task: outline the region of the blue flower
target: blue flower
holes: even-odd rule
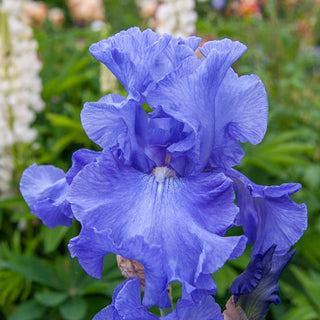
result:
[[[263,319],[267,312],[270,304],[273,303],[277,305],[280,303],[278,282],[285,267],[293,257],[295,250],[294,250],[289,253],[276,254],[275,251],[276,247],[274,244],[264,255],[258,254],[252,257],[251,261],[244,272],[234,281],[231,287],[230,292],[234,294],[234,300],[241,308],[245,313],[248,319]]]
[[[102,156],[95,162],[84,167],[71,183],[67,199],[71,204],[76,219],[81,222],[82,230],[79,236],[71,241],[69,246],[72,256],[77,256],[81,264],[90,275],[100,277],[103,258],[110,251],[141,262],[146,267],[146,280],[149,276],[159,281],[146,281],[145,305],[168,306],[168,300],[164,298],[168,283],[179,280],[191,294],[194,290],[207,290],[214,294],[217,289],[210,275],[224,265],[226,260],[238,257],[243,252],[246,237],[223,237],[224,233],[233,225],[239,211],[234,204],[233,182],[221,172],[212,172],[213,168],[230,166],[240,162],[243,152],[237,140],[260,143],[266,129],[268,105],[265,89],[259,78],[255,76],[238,77],[230,66],[246,49],[244,45],[227,39],[208,43],[200,49],[205,59],[199,59],[194,52],[195,39],[183,40],[172,39],[164,35],[164,40],[150,31],[141,32],[136,27],[92,46],[90,50],[116,74],[128,92],[128,96],[108,95],[95,102],[86,103],[81,115],[82,124],[89,137],[103,148]],[[95,250],[95,268],[91,262],[94,257],[88,255],[88,246],[96,246],[99,242],[101,250]],[[146,100],[155,111],[147,115],[141,106]],[[135,242],[138,236],[142,238],[144,251]],[[127,254],[123,255],[125,242]],[[152,46],[158,49],[148,52]],[[104,243],[108,237],[110,246]],[[156,249],[158,253],[148,255]]]
[[[197,319],[206,320],[223,320],[220,307],[215,302],[213,298],[207,295],[202,297],[199,303],[196,304],[185,298],[178,300],[176,308],[171,314],[160,318],[150,313],[141,303],[139,278],[130,278],[116,288],[113,297],[112,304],[101,311],[92,320],[120,320],[124,319],[129,320],[155,320],[159,319],[170,320],[193,320]]]
[[[263,82],[255,75],[238,76],[230,66],[247,50],[243,44],[227,39],[207,42],[200,50],[204,58],[199,58],[195,53],[200,38],[173,39],[168,35],[160,36],[150,30],[141,32],[138,28],[132,28],[90,46],[90,52],[101,61],[116,75],[127,91],[127,97],[111,94],[103,97],[97,102],[86,102],[81,114],[82,124],[89,138],[101,147],[103,151],[78,150],[73,157],[73,165],[67,173],[49,181],[37,170],[22,178],[21,190],[32,210],[41,218],[48,216],[52,226],[62,223],[53,213],[47,200],[40,213],[35,207],[44,197],[38,192],[44,184],[50,191],[61,216],[69,214],[64,212],[65,204],[72,210],[72,217],[81,223],[81,233],[70,241],[69,251],[92,277],[101,277],[104,256],[111,252],[139,262],[144,266],[146,283],[143,304],[148,307],[156,304],[161,308],[171,306],[167,294],[167,285],[173,281],[181,282],[184,290],[196,304],[203,294],[215,294],[217,289],[211,275],[224,265],[227,260],[236,258],[242,254],[248,238],[253,245],[253,254],[264,254],[274,242],[277,246],[277,253],[286,252],[301,236],[306,227],[306,206],[293,203],[289,196],[298,190],[298,185],[291,184],[274,187],[258,186],[231,168],[240,163],[244,153],[239,142],[260,143],[266,131],[268,116],[268,102]],[[225,237],[225,231],[236,225],[242,225],[246,236]],[[147,102],[153,111],[147,114],[142,107]],[[63,191],[56,183],[60,178],[63,182]]]

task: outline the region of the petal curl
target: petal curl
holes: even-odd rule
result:
[[[69,185],[73,181],[74,177],[82,170],[84,166],[94,161],[99,158],[101,152],[94,151],[86,149],[80,149],[76,151],[75,151],[72,156],[72,164],[71,168],[67,171],[66,175],[66,179]]]
[[[128,100],[118,95],[110,94],[102,98],[97,102],[89,102],[85,104],[81,114],[81,118],[82,124],[89,138],[103,148],[107,148],[119,153],[118,157],[122,158],[123,162],[136,168],[144,172],[150,172],[154,164],[143,151],[145,142],[144,141],[146,135],[147,125],[147,115],[139,104],[133,100]]]
[[[212,51],[216,51],[222,53],[228,51],[232,51],[232,55],[233,59],[230,64],[230,65],[238,59],[247,49],[245,45],[238,41],[233,41],[229,39],[223,39],[221,40],[215,40],[204,43],[202,47],[199,47],[199,51],[203,54],[202,55],[206,57],[209,56]]]
[[[165,113],[177,120],[182,122],[192,129],[195,135],[195,139],[193,145],[193,151],[197,156],[193,158],[194,165],[193,172],[179,172],[183,176],[200,172],[204,169],[208,162],[214,143],[215,123],[220,120],[215,118],[216,96],[220,86],[227,72],[231,65],[243,52],[243,45],[238,42],[232,42],[231,40],[222,42],[218,49],[214,48],[209,52],[206,58],[196,63],[192,60],[189,67],[186,59],[184,69],[188,71],[188,67],[193,72],[187,72],[179,70],[169,74],[162,80],[158,82],[153,90],[148,93],[147,100],[154,109],[161,106]],[[175,151],[179,150],[181,142],[175,144]],[[177,172],[179,170],[171,164]],[[226,44],[225,48],[222,47]]]
[[[31,210],[31,213],[35,214],[44,224],[51,228],[58,226],[72,226],[72,219],[73,215],[69,204],[66,200],[66,195],[69,186],[66,180],[64,171],[51,165],[43,165],[39,166],[34,163],[23,172],[20,182],[20,189],[21,193]]]
[[[234,180],[234,185],[237,195],[237,204],[240,210],[239,214],[238,223],[243,226],[244,231],[250,243],[254,243],[252,250],[252,254],[263,254],[274,244],[277,246],[276,253],[287,252],[293,244],[298,241],[307,227],[307,208],[305,204],[296,204],[289,196],[301,189],[301,185],[296,183],[289,183],[278,186],[265,186],[257,185],[252,182],[246,177],[236,170],[228,170],[225,174]]]
[[[167,178],[163,175],[148,175],[119,163],[110,153],[106,152],[98,162],[87,165],[73,180],[68,197],[77,220],[81,221],[82,229],[95,228],[99,231],[111,229],[116,252],[121,243],[127,242],[137,236],[141,236],[149,247],[158,247],[158,253],[155,257],[157,263],[164,267],[165,275],[159,274],[165,281],[165,288],[171,281],[180,281],[194,289],[216,290],[213,280],[205,276],[218,270],[229,259],[235,258],[242,254],[246,241],[246,237],[222,237],[225,231],[233,225],[237,210],[233,203],[234,197],[231,181],[222,174],[203,173],[196,177],[182,178]],[[138,261],[146,267],[146,276],[149,272],[154,271],[155,267],[147,268],[150,263],[133,244],[130,249],[131,256],[123,256]],[[155,282],[149,284],[154,292],[163,292],[163,283],[159,289],[159,284]],[[147,292],[144,298],[148,301],[156,301],[158,297],[148,297]],[[84,236],[80,233],[78,241]]]
[[[246,75],[239,77],[230,67],[218,91],[216,99],[215,116],[215,139],[210,161],[210,167],[221,167],[230,168],[240,163],[244,153],[238,141],[243,143],[248,141],[252,144],[257,144],[262,141],[267,128],[268,116],[268,100],[264,85],[257,75]]]
[[[97,59],[106,65],[120,81],[126,89],[130,98],[133,98],[138,101],[143,101],[143,97],[150,85],[159,80],[166,74],[177,68],[181,62],[187,57],[194,54],[195,47],[201,42],[199,38],[193,37],[185,41],[181,39],[173,39],[167,34],[160,36],[149,29],[141,31],[136,26],[125,31],[122,31],[112,37],[94,44],[90,46],[90,53]]]
[[[253,256],[247,268],[234,282],[231,287],[230,292],[234,294],[234,299],[246,314],[249,319],[264,319],[265,316],[271,303],[278,305],[280,303],[278,282],[285,267],[290,261],[295,253],[295,249],[289,253],[276,254],[275,252],[276,246],[274,245],[263,255],[257,255]]]
[[[159,255],[160,249],[158,246],[154,246],[147,244],[142,236],[136,236],[133,238],[126,238],[121,243],[115,242],[111,229],[98,230],[94,227],[84,227],[78,236],[70,240],[69,249],[72,257],[77,257],[80,264],[89,275],[96,278],[100,278],[103,266],[103,260],[105,256],[111,252],[133,260],[145,261],[144,265],[145,271],[145,289],[144,304],[149,306],[156,304],[165,307],[170,307],[170,301],[167,294],[167,278],[161,261]],[[154,282],[158,285],[153,286]]]

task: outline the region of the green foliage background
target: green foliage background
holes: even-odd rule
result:
[[[47,228],[31,213],[18,191],[18,182],[24,168],[33,163],[44,164],[49,163],[67,170],[70,166],[71,156],[74,151],[83,147],[97,150],[97,146],[88,139],[81,126],[79,114],[85,101],[97,101],[101,96],[99,81],[100,63],[90,56],[87,46],[106,36],[134,25],[146,26],[146,22],[139,18],[138,9],[132,0],[104,0],[108,27],[101,33],[92,31],[89,27],[73,26],[64,1],[45,1],[51,7],[59,5],[66,11],[67,19],[63,29],[54,28],[48,21],[42,28],[34,29],[39,45],[39,52],[42,62],[43,98],[46,104],[45,111],[38,116],[34,125],[39,133],[36,149],[29,146],[19,146],[19,156],[16,160],[17,170],[14,182],[17,197],[0,200],[0,319],[16,320],[53,319],[78,320],[90,318],[111,301],[113,290],[123,279],[116,267],[114,256],[106,257],[102,280],[94,279],[85,274],[75,259],[70,258],[67,248],[68,240],[79,233],[79,226],[76,222],[71,228],[58,227],[54,229]],[[290,7],[283,1],[269,0],[266,4],[261,17],[241,17],[213,10],[209,2],[197,3],[198,16],[197,33],[207,39],[218,39],[226,37],[243,42],[249,49],[233,67],[241,74],[255,73],[264,81],[269,97],[270,110],[268,132],[263,142],[256,146],[244,145],[246,155],[238,168],[256,183],[268,185],[286,182],[299,182],[304,186],[294,197],[294,201],[307,203],[309,213],[309,228],[300,241],[296,244],[297,253],[281,277],[280,286],[282,304],[276,307],[272,306],[267,316],[269,320],[315,320],[320,319],[320,163],[320,88],[320,6],[311,0],[298,2]],[[219,288],[217,300],[223,308],[229,296],[227,291],[233,280],[246,266],[250,254],[249,250],[243,257],[229,263],[214,275]],[[178,284],[173,283],[173,294],[175,301],[181,291]]]

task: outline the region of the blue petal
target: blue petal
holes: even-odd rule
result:
[[[212,296],[209,295],[202,298],[198,304],[194,304],[190,301],[179,299],[176,308],[172,313],[162,319],[171,320],[194,320],[198,319],[205,320],[223,320],[224,318],[221,313],[221,309],[219,305],[215,302]]]
[[[252,255],[263,254],[274,244],[277,245],[276,252],[287,252],[293,244],[298,241],[307,227],[307,208],[305,204],[297,204],[289,197],[300,189],[302,185],[294,183],[284,184],[277,186],[264,186],[256,185],[243,175],[235,170],[228,170],[226,174],[234,180],[234,185],[237,195],[237,204],[240,209],[238,223],[243,226],[244,231],[250,242],[255,244],[252,248]]]
[[[155,281],[146,285],[151,287],[150,292],[162,292],[171,281],[179,281],[195,289],[203,289],[215,292],[216,288],[211,278],[206,276],[207,281],[203,281],[203,277],[218,270],[229,259],[235,258],[242,254],[246,241],[246,237],[222,237],[225,231],[233,225],[237,210],[233,203],[234,199],[231,181],[222,174],[208,173],[203,173],[196,177],[182,178],[166,178],[165,172],[168,168],[158,168],[160,174],[149,175],[142,173],[115,160],[110,153],[105,152],[102,158],[97,162],[86,166],[73,180],[68,197],[76,218],[80,221],[84,231],[90,228],[96,228],[98,232],[111,229],[115,248],[112,252],[117,253],[121,244],[128,242],[138,236],[142,237],[148,248],[154,247],[159,248],[157,254],[153,256],[152,262],[155,266],[150,265],[150,260],[141,253],[141,246],[136,248],[133,242],[128,251],[130,256],[122,256],[138,261],[144,265],[146,270],[146,277],[150,272],[165,282]],[[151,297],[146,290],[145,301],[146,306],[153,304],[159,299],[158,294]],[[80,233],[77,242],[87,243],[87,247],[90,248],[90,237]],[[160,265],[165,275],[161,274],[156,265]],[[87,267],[87,273],[93,274]],[[82,265],[78,251],[77,255]]]
[[[262,141],[267,128],[268,114],[268,104],[267,95],[264,86],[259,77],[252,75],[245,75],[240,77],[230,68],[220,87],[216,98],[215,117],[215,139],[210,161],[211,167],[224,167],[229,168],[240,163],[244,153],[241,147],[238,143],[239,139],[243,143],[248,141],[252,144],[257,144]]]
[[[133,100],[128,100],[120,96],[111,94],[103,97],[97,102],[90,102],[85,104],[81,114],[82,124],[89,138],[102,147],[110,149],[116,152],[120,152],[119,156],[123,162],[136,168],[144,172],[150,172],[154,164],[143,151],[144,147],[147,127],[147,116],[143,109]]]
[[[216,40],[205,42],[202,47],[199,47],[199,51],[206,57],[209,56],[212,51],[216,51],[220,53],[222,53],[232,51],[232,60],[230,61],[230,65],[236,61],[247,49],[245,45],[238,41],[233,41],[229,39],[224,39],[220,40]]]
[[[256,255],[252,257],[252,259],[244,273],[239,276],[232,285],[230,290],[234,295],[235,302],[237,302],[244,311],[249,319],[263,319],[266,314],[271,303],[278,304],[280,303],[278,282],[285,267],[293,257],[295,250],[291,251],[290,253],[276,254],[275,252],[276,246],[274,245],[263,255]]]
[[[195,48],[199,43],[201,39],[193,37],[187,41],[180,39],[171,39],[171,36],[167,35],[160,36],[156,33],[148,29],[142,32],[136,26],[125,31],[122,31],[106,40],[103,40],[90,46],[90,51],[93,56],[105,64],[119,80],[127,90],[129,97],[139,101],[143,101],[142,97],[146,92],[149,86],[163,77],[164,75],[178,67],[181,61],[194,53]]]
[[[58,226],[56,225],[65,226],[72,226],[72,219],[73,215],[69,203],[65,200],[67,191],[69,186],[65,178],[65,173],[60,169],[50,165],[42,165],[40,166],[33,164],[24,171],[20,183],[20,189],[21,193],[31,210],[31,213],[35,214],[44,224],[51,228]]]
[[[167,294],[167,279],[164,271],[164,267],[159,259],[159,254],[160,248],[157,246],[148,245],[144,240],[142,236],[136,236],[133,238],[126,238],[120,243],[115,243],[111,229],[98,230],[92,226],[88,228],[84,227],[78,236],[70,240],[69,249],[72,257],[77,257],[80,264],[88,274],[93,277],[100,278],[103,266],[103,259],[108,253],[112,252],[128,259],[135,260],[144,260],[145,276],[145,292],[144,301],[145,305],[151,305],[156,304],[165,307],[170,307],[170,301]],[[154,282],[158,285],[153,286]]]
[[[92,320],[121,320],[121,319],[116,313],[113,306],[111,305],[102,310],[97,314],[96,314]]]
[[[206,320],[223,320],[220,307],[215,302],[211,296],[204,296],[199,304],[195,304],[191,301],[183,299],[180,299],[177,304],[176,309],[169,315],[160,318],[150,313],[141,304],[139,278],[130,278],[116,288],[113,296],[113,300],[112,304],[98,313],[92,320],[120,320],[124,319],[129,320],[155,320],[159,319],[172,320],[193,320],[197,319]]]
[[[244,46],[240,43],[229,40],[219,42],[215,47],[210,49],[210,51],[205,59],[197,61],[185,59],[183,69],[171,73],[162,80],[158,82],[153,90],[148,93],[147,100],[154,109],[161,106],[164,112],[178,121],[182,122],[190,128],[194,133],[194,139],[192,148],[194,167],[192,172],[178,172],[179,168],[174,167],[173,162],[171,165],[179,174],[184,175],[194,174],[203,170],[207,164],[214,145],[215,135],[215,126],[216,122],[221,120],[215,118],[216,96],[220,86],[228,70],[233,62],[242,54]],[[185,153],[185,141],[176,143],[174,149],[168,153],[172,155],[173,151],[178,152],[181,144],[183,145],[182,149]]]
[[[73,153],[72,158],[72,166],[68,171],[66,174],[66,179],[69,185],[70,185],[76,175],[82,170],[84,166],[96,160],[100,156],[101,152],[98,152],[86,149],[80,149]]]
[[[177,142],[179,142],[181,147],[181,141],[192,141],[189,136],[190,134],[183,123],[176,120],[171,117],[163,112],[162,108],[160,107],[153,112],[149,113],[149,117],[147,133],[147,138],[145,148],[145,152],[148,156],[151,159],[155,162],[156,166],[163,166],[167,164],[166,162],[167,152],[168,150],[174,157],[174,159],[170,159],[170,166],[175,166],[175,161],[177,161],[177,157],[175,157],[174,149]],[[188,144],[190,145],[185,144],[186,153],[192,147],[192,143]],[[177,156],[181,155],[181,149],[179,155]],[[182,167],[185,168],[185,165]]]

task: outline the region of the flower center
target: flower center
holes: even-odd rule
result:
[[[166,178],[169,178],[176,177],[175,172],[171,169],[165,166],[161,167],[158,167],[154,168],[151,174],[153,175],[158,183],[162,183]]]

